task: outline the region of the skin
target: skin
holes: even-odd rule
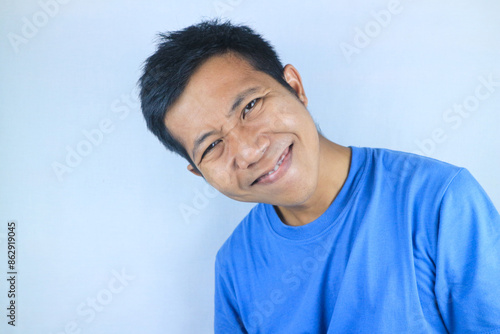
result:
[[[166,115],[165,124],[171,132],[188,151],[198,170],[189,165],[187,169],[194,174],[205,178],[207,182],[226,196],[239,201],[268,203],[273,205],[284,224],[295,226],[304,225],[318,218],[332,203],[347,178],[351,155],[351,149],[334,143],[319,134],[307,108],[308,101],[298,72],[291,64],[284,67],[284,78],[297,94],[293,94],[270,76],[253,68],[249,63],[237,55],[230,53],[210,58],[192,75],[185,90]],[[288,152],[287,157],[276,174],[280,177],[270,183],[254,182],[260,177],[273,169],[278,161]],[[206,132],[211,132],[194,151],[195,141]],[[242,96],[239,104],[234,103]],[[248,94],[240,96],[244,91]]]

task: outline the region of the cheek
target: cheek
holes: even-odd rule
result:
[[[293,109],[289,105],[285,104],[280,104],[278,105],[274,105],[272,109],[266,110],[266,117],[263,117],[262,121],[260,122],[262,126],[276,132],[280,132],[292,129],[296,127],[297,121],[297,115],[294,115]]]
[[[229,180],[229,177],[228,172],[220,168],[214,170],[207,174],[206,178],[207,182],[208,182],[217,189],[219,189],[223,187],[227,184]]]
[[[272,119],[268,124],[272,126],[275,131],[300,131],[304,130],[308,133],[314,133],[316,128],[313,120],[306,108],[297,101],[291,101],[291,102],[278,105]]]
[[[212,186],[220,192],[226,194],[236,187],[237,185],[234,179],[230,174],[225,168],[219,167],[220,168],[215,168],[211,170],[205,174],[205,180]]]

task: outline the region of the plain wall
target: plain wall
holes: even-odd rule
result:
[[[496,206],[500,207],[500,39],[500,2],[492,0],[396,1],[264,1],[232,0],[210,1],[109,1],[3,0],[0,6],[0,204],[1,278],[7,273],[7,222],[17,220],[17,327],[7,326],[7,286],[3,278],[0,293],[1,333],[211,333],[213,324],[214,263],[215,253],[253,204],[234,202],[217,193],[186,170],[186,161],[166,151],[146,127],[138,104],[136,82],[141,72],[142,63],[155,49],[155,33],[181,28],[218,15],[253,27],[275,46],[284,64],[291,63],[300,71],[310,103],[308,108],[328,139],[343,145],[381,147],[418,153],[468,168],[486,190]]]

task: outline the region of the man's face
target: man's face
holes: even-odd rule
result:
[[[186,149],[200,172],[211,185],[227,196],[239,201],[267,203],[284,207],[301,205],[313,194],[317,186],[319,159],[319,136],[314,123],[306,107],[307,101],[298,72],[291,65],[287,65],[284,71],[285,79],[298,94],[299,99],[270,76],[253,68],[248,62],[232,54],[209,58],[191,77],[184,91],[165,117],[165,125]],[[187,168],[196,174],[191,165]]]

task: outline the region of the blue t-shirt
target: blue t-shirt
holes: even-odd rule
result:
[[[216,260],[215,333],[448,333],[500,333],[500,216],[485,192],[467,170],[437,160],[389,150],[351,147],[352,157],[347,180],[333,203],[319,218],[304,226],[294,227],[283,224],[272,205],[257,204],[219,250]]]

